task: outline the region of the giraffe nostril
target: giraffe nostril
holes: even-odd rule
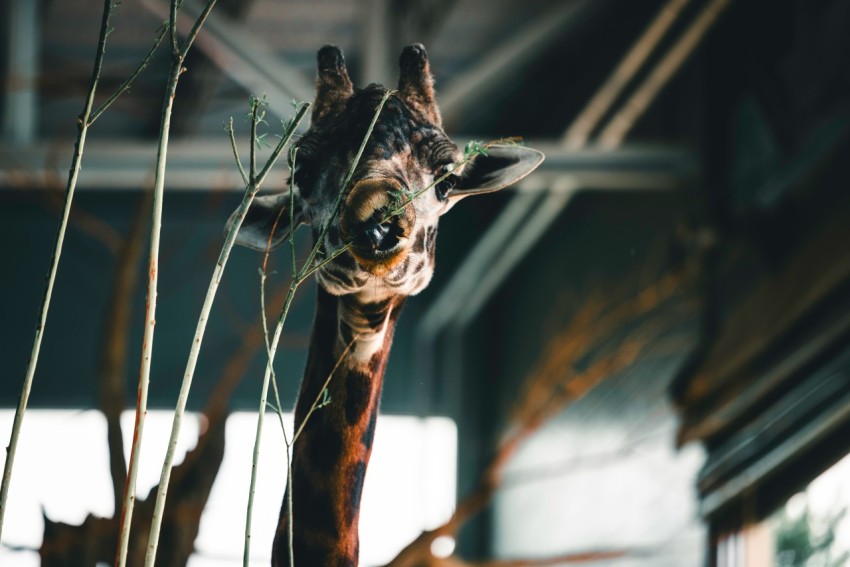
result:
[[[374,219],[369,219],[360,226],[354,237],[353,244],[362,250],[367,250],[381,252],[392,250],[399,242],[402,235],[402,229],[396,223],[380,223]]]
[[[374,220],[370,219],[364,225],[355,239],[355,244],[362,248],[374,250],[380,249],[389,232],[389,226],[380,224]]]
[[[415,211],[412,203],[408,203],[403,209],[396,210],[397,204],[390,198],[392,193],[400,190],[400,182],[390,179],[369,178],[356,183],[351,189],[340,218],[340,235],[343,241],[350,244],[350,252],[360,268],[375,275],[383,275],[392,267],[403,261],[407,254],[410,243],[409,238],[415,223]]]

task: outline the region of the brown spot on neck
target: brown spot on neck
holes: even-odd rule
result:
[[[307,366],[296,406],[296,429],[300,426],[331,372],[337,366],[328,384],[329,404],[312,413],[293,449],[292,477],[294,554],[296,564],[357,566],[358,562],[359,539],[358,530],[360,499],[373,441],[383,379],[396,321],[403,300],[400,296],[381,303],[362,304],[352,297],[335,297],[319,288],[317,300],[317,308]],[[338,360],[345,347],[339,335],[339,316],[342,308],[363,320],[381,319],[386,326],[381,347],[365,364],[356,361]],[[275,565],[288,565],[288,527],[287,506],[284,502],[275,539],[274,556]]]

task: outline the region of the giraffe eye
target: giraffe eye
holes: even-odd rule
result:
[[[442,201],[447,199],[448,195],[456,185],[458,180],[457,176],[453,174],[445,175],[452,171],[452,164],[449,164],[440,168],[437,175],[438,179],[444,176],[446,176],[435,185],[435,189],[438,199]]]
[[[305,165],[297,165],[293,173],[292,180],[302,193],[303,194],[309,193],[315,180],[315,175],[311,168]]]

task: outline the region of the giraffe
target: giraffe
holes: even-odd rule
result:
[[[495,146],[462,167],[463,153],[443,131],[426,50],[419,43],[405,47],[400,55],[400,76],[396,93],[387,100],[349,186],[340,187],[386,89],[378,84],[354,89],[340,48],[326,44],[318,53],[317,90],[308,131],[296,142],[297,152],[289,191],[254,199],[236,241],[258,251],[281,244],[295,227],[274,227],[277,218],[289,223],[291,198],[295,208],[290,212],[295,225],[309,224],[315,240],[328,225],[323,247],[326,256],[346,243],[351,248],[317,272],[317,303],[306,367],[295,407],[295,428],[300,427],[332,371],[328,405],[312,413],[293,449],[291,482],[286,490],[292,490],[295,563],[305,566],[357,566],[359,551],[358,521],[361,494],[376,425],[382,382],[397,318],[406,297],[424,290],[433,275],[437,220],[458,201],[470,195],[492,192],[510,185],[534,170],[544,158],[539,151],[519,146]],[[288,526],[290,521],[285,497],[276,531],[272,563],[276,566],[289,565]],[[449,171],[451,175],[405,205],[399,215],[383,221],[398,191],[428,187]],[[333,215],[334,204],[342,188],[344,203],[338,215]]]

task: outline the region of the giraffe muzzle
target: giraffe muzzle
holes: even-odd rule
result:
[[[359,182],[354,186],[347,197],[340,221],[340,233],[344,241],[351,244],[350,251],[361,267],[374,275],[383,275],[406,258],[410,245],[409,236],[416,220],[413,203],[399,204],[397,196],[401,194],[401,186],[397,181],[390,179],[367,179]]]

